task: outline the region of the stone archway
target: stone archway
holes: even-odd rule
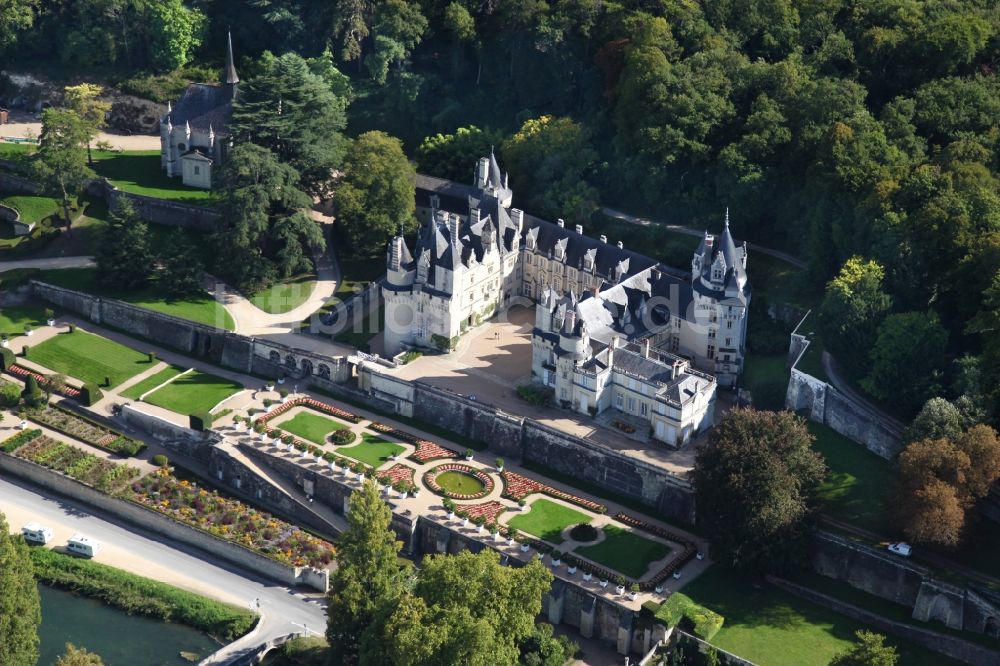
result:
[[[281,363],[281,358],[280,354],[276,351],[271,351],[269,354],[269,359],[272,363],[279,364]]]
[[[286,355],[285,362],[286,367],[290,370],[295,370],[297,366],[296,358],[290,354]]]
[[[318,369],[318,374],[321,378],[329,380],[330,378],[330,368],[325,364],[319,364]]]
[[[311,361],[307,359],[303,359],[300,366],[301,368],[301,373],[303,377],[310,377],[313,373],[313,365]]]

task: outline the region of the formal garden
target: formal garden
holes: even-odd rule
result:
[[[192,370],[175,375],[163,386],[145,395],[143,401],[183,415],[200,414],[212,412],[221,403],[244,389],[241,384],[209,373]]]
[[[55,335],[36,346],[30,346],[24,356],[30,361],[56,372],[87,382],[110,388],[117,386],[134,376],[149,369],[151,361],[148,355],[98,335],[78,330],[71,330]]]

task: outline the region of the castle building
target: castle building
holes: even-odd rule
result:
[[[520,295],[536,303],[536,322],[532,338],[532,374],[535,381],[553,389],[558,403],[581,413],[597,414],[611,408],[648,423],[654,437],[672,445],[681,445],[713,419],[715,386],[736,386],[742,371],[751,291],[747,275],[747,248],[732,240],[727,210],[724,229],[718,237],[705,233],[693,256],[690,271],[677,270],[602,237],[587,237],[580,226],[570,229],[560,220],[552,224],[511,207],[513,196],[493,154],[478,161],[472,186],[420,175],[417,181],[417,214],[422,222],[412,254],[401,234],[388,243],[385,300],[385,351],[391,354],[410,347],[453,349],[460,335]]]
[[[161,119],[160,131],[161,145],[161,166],[170,177],[180,177],[185,185],[211,190],[213,170],[223,162],[230,146],[229,127],[233,104],[237,97],[239,80],[234,64],[231,35],[227,39],[227,49],[224,73],[224,84],[193,83],[188,86],[175,107],[168,104],[167,111]]]

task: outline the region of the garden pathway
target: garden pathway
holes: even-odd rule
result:
[[[124,150],[160,150],[160,137],[156,135],[145,135],[139,134],[129,135],[101,132],[94,141],[108,141],[115,149]],[[0,125],[0,136],[16,138],[36,138],[40,135],[42,126],[41,122],[17,122]]]
[[[94,266],[95,264],[93,257],[87,256],[73,256],[69,257],[57,257],[4,261],[0,262],[0,273],[11,270],[35,268],[44,270],[74,268],[85,268]]]

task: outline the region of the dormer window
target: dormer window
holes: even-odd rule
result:
[[[722,271],[720,267],[717,266],[713,268],[712,277],[713,281],[721,281],[722,277]]]

